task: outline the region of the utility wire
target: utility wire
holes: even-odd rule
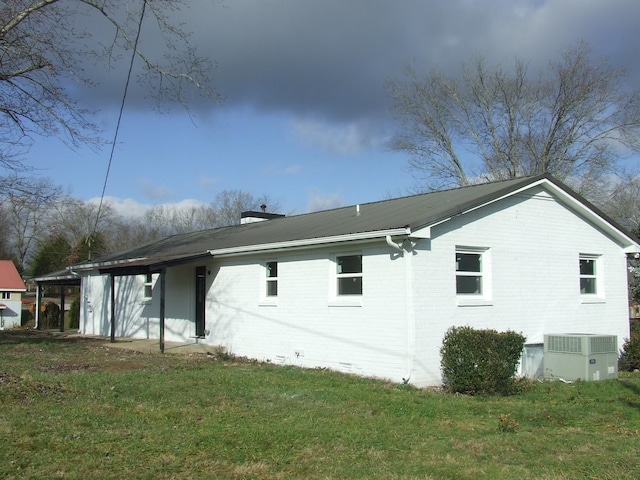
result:
[[[91,238],[97,231],[99,221],[110,172],[121,123],[124,108],[129,86],[136,54],[147,3],[147,0],[143,0],[143,4],[137,29],[137,32],[134,44],[124,90],[121,103],[118,117],[110,152],[109,159],[101,195],[95,222],[93,230],[88,240],[90,247]]]

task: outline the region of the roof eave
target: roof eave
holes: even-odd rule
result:
[[[361,242],[383,239],[389,236],[409,236],[412,230],[408,227],[402,227],[390,229],[331,236],[271,243],[246,246],[231,247],[219,249],[213,249],[209,250],[210,254],[217,257],[247,255],[255,253],[268,252],[274,252],[286,250],[312,248],[318,246],[342,243]]]
[[[601,230],[620,243],[625,253],[640,253],[640,245],[639,241],[607,215],[585,199],[565,185],[557,182],[549,175],[545,174],[539,176],[524,184],[493,195],[480,201],[473,205],[467,206],[456,212],[414,229],[411,237],[420,238],[431,238],[431,229],[455,217],[466,214],[525,191],[537,186],[544,185],[558,195],[563,201],[567,205],[584,217],[588,219]]]

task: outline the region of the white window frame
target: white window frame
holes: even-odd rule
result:
[[[265,262],[265,297],[278,297],[278,264],[277,260],[273,260]],[[270,264],[275,264],[275,276],[271,276],[270,273],[271,273]],[[271,293],[269,287],[275,283],[275,294]]]
[[[491,250],[487,247],[456,246],[454,260],[455,279],[454,286],[454,290],[456,294],[456,302],[458,306],[477,306],[492,305],[492,280],[491,257]],[[479,255],[480,259],[480,271],[459,271],[457,265],[457,259],[459,254],[464,254]],[[480,277],[480,293],[458,293],[457,286],[457,282],[458,278],[463,276],[474,277]]]
[[[2,291],[1,294],[2,299],[5,300],[11,300],[11,293],[13,292],[7,291]]]
[[[148,274],[144,274],[145,278],[143,289],[143,303],[149,303],[152,301],[153,289],[154,281],[153,274],[149,273]]]
[[[357,307],[362,306],[363,302],[365,266],[364,257],[361,252],[342,252],[334,255],[331,259],[329,282],[330,282],[329,297],[329,305],[334,306],[353,306]],[[361,293],[347,294],[339,294],[339,284],[341,279],[347,279],[350,278],[361,278]],[[339,271],[339,263],[341,258],[346,257],[352,257],[357,255],[361,260],[360,268],[360,272],[353,272],[343,273]]]
[[[260,288],[259,305],[272,306],[277,305],[278,297],[280,293],[279,289],[280,269],[281,265],[278,259],[273,258],[263,261],[261,264],[260,279]],[[273,277],[268,276],[270,273],[269,264],[274,263],[277,265],[277,276]],[[276,295],[269,295],[269,283],[276,283]]]
[[[579,276],[579,284],[580,298],[582,303],[599,303],[603,302],[605,297],[604,282],[604,270],[603,266],[602,255],[596,254],[589,254],[579,253],[579,260],[578,270]],[[594,292],[582,292],[582,280],[584,279],[593,280],[593,284],[595,288]],[[592,262],[593,268],[593,273],[583,274],[581,268],[583,260],[584,261]]]

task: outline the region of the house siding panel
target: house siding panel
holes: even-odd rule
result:
[[[394,260],[387,246],[383,244],[357,249],[316,251],[312,254],[291,254],[278,256],[278,295],[274,305],[261,302],[261,291],[265,277],[260,263],[269,259],[246,258],[241,262],[230,260],[222,261],[218,267],[209,296],[208,314],[212,321],[212,338],[206,341],[225,346],[231,353],[276,363],[291,364],[309,367],[323,367],[366,375],[374,375],[399,381],[405,373],[407,336],[405,325],[405,284],[402,258]],[[361,306],[341,306],[330,300],[331,282],[335,281],[333,257],[346,252],[363,254],[363,292]]]
[[[627,314],[626,257],[616,243],[541,190],[534,195],[515,196],[459,217],[433,229],[431,240],[425,240],[418,246],[431,254],[417,256],[414,280],[416,292],[416,341],[419,346],[417,363],[432,366],[418,373],[416,383],[424,385],[440,383],[442,375],[433,366],[439,364],[439,349],[446,330],[453,325],[522,332],[527,338],[527,343],[542,343],[544,333],[593,333],[618,335],[618,345],[629,335]],[[491,250],[492,296],[489,306],[460,306],[456,305],[454,257],[456,245],[484,247]],[[600,303],[582,303],[579,291],[578,258],[580,253],[600,254],[604,271],[605,299]]]

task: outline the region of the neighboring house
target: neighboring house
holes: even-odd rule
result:
[[[0,260],[0,330],[6,329],[21,325],[22,301],[22,295],[27,289],[12,260]]]
[[[422,386],[441,384],[439,351],[445,331],[453,325],[520,331],[528,338],[521,367],[524,374],[540,375],[540,346],[546,333],[585,333],[617,335],[619,346],[629,334],[627,286],[627,255],[640,251],[639,241],[561,183],[546,174],[257,222],[246,221],[241,225],[178,235],[72,267],[82,282],[80,333],[158,339],[162,350],[165,341],[196,342],[225,347],[229,353],[275,363],[327,368]]]

